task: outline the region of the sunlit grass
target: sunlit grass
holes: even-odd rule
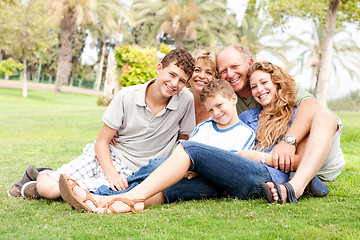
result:
[[[151,207],[149,211],[133,214],[100,216],[95,214],[78,212],[62,201],[17,199],[8,197],[6,191],[13,183],[21,177],[28,164],[33,163],[37,166],[48,166],[56,168],[80,155],[84,146],[94,141],[102,125],[101,118],[105,108],[96,106],[96,96],[65,93],[57,94],[53,92],[30,90],[28,98],[24,99],[21,95],[21,90],[13,89],[0,89],[0,235],[0,239],[146,239],[316,239],[360,239],[360,113],[350,112],[340,112],[336,114],[343,120],[342,147],[347,161],[343,172],[335,182],[329,184],[330,194],[324,198],[304,197],[298,204],[270,205],[264,200],[254,200],[244,201],[233,199],[223,199],[204,201],[192,201]]]

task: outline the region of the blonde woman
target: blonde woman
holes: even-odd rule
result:
[[[192,54],[195,61],[195,67],[194,72],[189,82],[190,90],[193,94],[194,98],[195,111],[196,121],[196,125],[205,120],[209,119],[210,115],[204,108],[204,104],[200,99],[200,94],[204,86],[205,86],[214,79],[217,78],[216,63],[216,57],[214,52],[209,50],[201,49],[196,49]]]

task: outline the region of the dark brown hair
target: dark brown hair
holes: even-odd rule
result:
[[[193,73],[195,65],[195,62],[193,58],[190,53],[183,49],[174,49],[165,55],[161,62],[162,65],[165,69],[169,64],[173,63],[178,67],[184,71],[189,77],[188,79],[190,79]]]

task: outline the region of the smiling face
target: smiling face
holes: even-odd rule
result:
[[[194,72],[189,82],[190,85],[193,92],[195,91],[200,93],[204,86],[214,79],[213,74],[215,71],[215,69],[212,69],[211,65],[208,60],[202,59],[198,59],[195,64],[195,67]]]
[[[187,84],[187,80],[189,77],[181,68],[177,67],[174,63],[170,63],[167,67],[164,68],[161,63],[159,64],[158,64],[156,68],[157,74],[157,78],[154,84],[155,85],[157,85],[161,95],[165,98],[169,98],[174,95],[180,92],[185,85]]]
[[[259,70],[257,70],[252,73],[250,77],[250,86],[252,94],[255,100],[261,104],[263,108],[266,108],[271,101],[276,97],[277,88],[276,84],[272,82],[270,74],[266,72]]]
[[[250,92],[250,91],[247,85],[247,75],[249,68],[254,61],[251,59],[247,60],[247,58],[238,50],[232,47],[227,47],[218,54],[217,61],[218,70],[221,78],[229,82],[233,88],[235,92],[239,93],[241,95],[241,91],[246,91]]]
[[[205,99],[204,103],[205,109],[209,112],[211,119],[212,119],[217,123],[219,128],[224,129],[232,126],[239,121],[238,114],[237,116],[236,107],[237,97],[234,93],[230,99],[224,97],[220,94],[217,94],[213,97],[209,97]]]

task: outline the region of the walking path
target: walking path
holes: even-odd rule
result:
[[[62,92],[80,93],[85,94],[98,95],[102,95],[103,93],[102,91],[98,91],[90,89],[86,89],[82,88],[67,86],[63,85],[61,89]],[[39,90],[43,90],[54,91],[54,87],[55,88],[54,84],[40,83],[36,83],[27,81],[27,87],[28,89]],[[10,80],[0,80],[0,88],[18,88],[22,89],[23,87],[23,83],[22,81]]]

